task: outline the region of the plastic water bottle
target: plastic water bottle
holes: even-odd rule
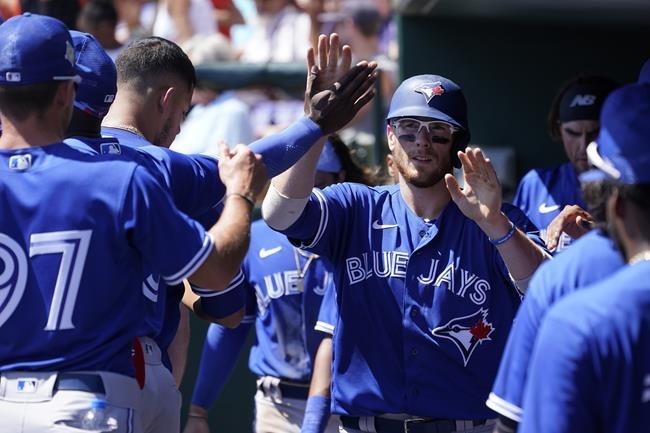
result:
[[[96,399],[92,401],[90,409],[80,412],[79,414],[74,420],[63,423],[68,426],[91,432],[112,432],[118,429],[118,421],[107,413],[107,408],[106,401],[102,399]]]

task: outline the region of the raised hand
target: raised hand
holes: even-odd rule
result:
[[[463,213],[467,217],[475,221],[490,238],[498,238],[507,232],[509,228],[509,223],[501,211],[502,199],[502,188],[495,171],[491,163],[479,148],[473,149],[468,147],[465,152],[459,151],[458,156],[461,162],[465,180],[465,187],[461,190],[457,182],[451,174],[445,175],[445,182],[452,199]]]
[[[230,150],[225,143],[220,143],[219,148],[220,152],[219,161],[219,175],[221,180],[226,187],[227,194],[240,194],[247,198],[253,203],[267,183],[266,167],[264,164],[260,155],[253,153],[245,144],[238,144],[234,149]]]
[[[319,36],[318,47],[318,55],[310,48],[307,56],[308,70],[308,75],[305,96],[305,114],[315,122],[319,124],[324,134],[330,134],[340,129],[352,120],[358,111],[374,97],[373,85],[377,78],[376,63],[363,61],[351,68],[351,52],[348,46],[343,47],[341,58],[339,60],[339,42],[338,35],[333,34],[328,38],[324,35]]]
[[[548,249],[552,251],[556,249],[560,238],[563,232],[573,239],[577,239],[591,230],[593,226],[593,218],[587,211],[576,205],[566,205],[563,209],[551,222],[547,227],[546,236],[546,245]]]

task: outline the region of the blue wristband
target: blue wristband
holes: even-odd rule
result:
[[[514,235],[516,228],[515,224],[511,221],[510,222],[510,228],[507,233],[503,236],[499,238],[495,239],[488,238],[491,243],[495,246],[497,246],[501,245],[506,242]]]
[[[318,395],[316,396],[310,396],[307,401],[301,430],[301,433],[323,433],[329,420],[330,414],[330,408],[331,398]]]

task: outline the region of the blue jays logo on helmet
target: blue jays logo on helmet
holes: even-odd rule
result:
[[[416,92],[421,93],[425,97],[427,104],[430,102],[433,97],[442,95],[445,91],[443,85],[439,80],[431,84],[425,84],[418,88],[414,89]]]
[[[478,345],[485,341],[491,340],[490,336],[494,330],[492,323],[487,321],[488,309],[482,308],[473,314],[453,319],[444,325],[435,328],[431,331],[434,336],[450,340],[454,343],[461,353],[465,365],[466,367],[472,354]]]

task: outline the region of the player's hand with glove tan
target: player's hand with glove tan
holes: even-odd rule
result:
[[[219,176],[221,180],[226,187],[226,196],[233,194],[246,198],[252,205],[255,201],[255,198],[259,195],[265,186],[267,181],[266,167],[262,161],[261,156],[252,152],[246,145],[238,144],[234,149],[230,150],[225,143],[220,143],[219,170]]]
[[[558,245],[562,233],[565,233],[574,240],[589,232],[593,227],[594,222],[592,216],[586,211],[579,206],[575,205],[566,205],[563,209],[550,223],[547,228],[546,235],[546,245],[549,250],[553,251]]]

